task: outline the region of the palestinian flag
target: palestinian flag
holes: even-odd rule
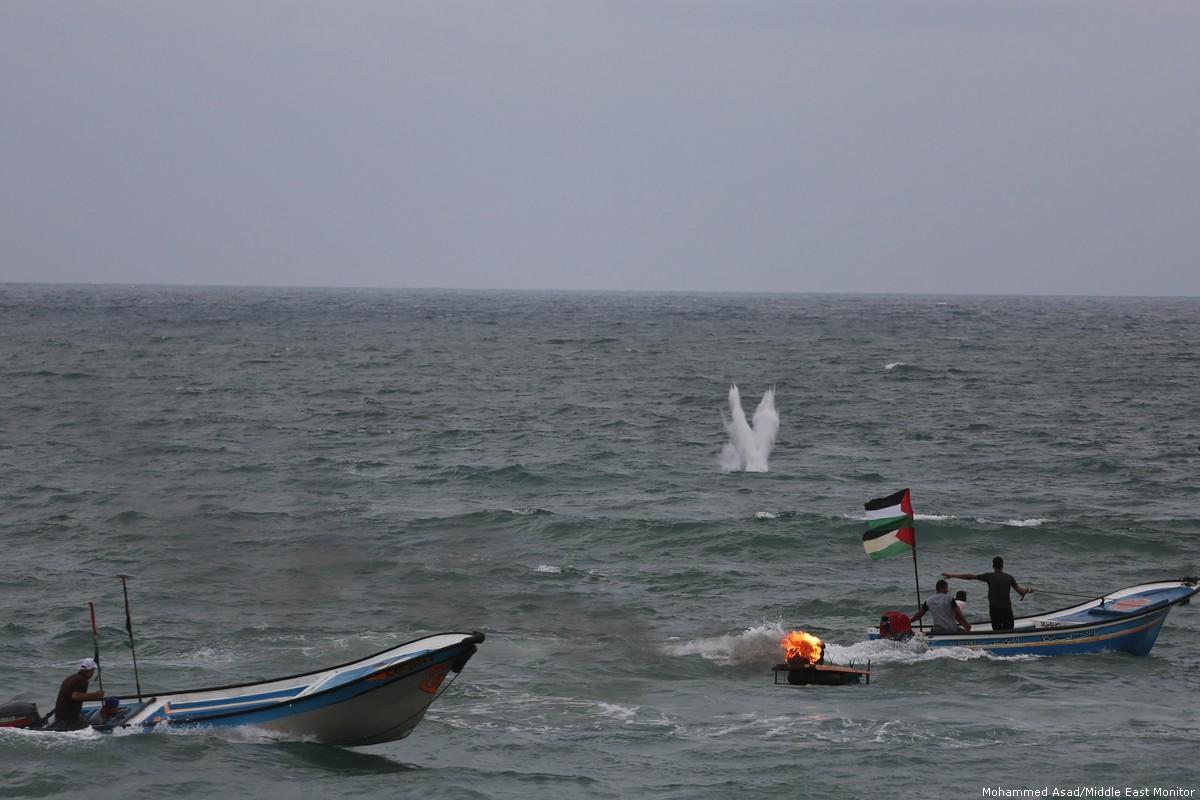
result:
[[[870,500],[865,505],[867,522],[869,530],[863,534],[863,547],[873,560],[910,552],[915,545],[915,532],[913,528],[913,512],[910,500],[909,489],[905,488],[887,497]]]

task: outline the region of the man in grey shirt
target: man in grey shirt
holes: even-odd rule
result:
[[[933,621],[932,633],[936,635],[958,633],[958,625],[965,631],[969,632],[971,628],[952,597],[948,594],[948,582],[944,579],[936,581],[936,593],[925,602],[917,613],[910,618],[910,622],[917,622],[927,611],[931,614]]]
[[[943,577],[982,581],[988,584],[988,593],[989,613],[993,631],[1005,631],[1014,629],[1014,616],[1011,602],[1010,591],[1014,589],[1020,594],[1022,599],[1034,589],[1020,586],[1010,574],[1003,572],[1004,562],[1002,557],[996,556],[993,560],[993,572],[976,574],[959,574],[943,573]]]

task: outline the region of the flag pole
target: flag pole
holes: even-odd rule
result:
[[[122,574],[118,576],[122,582],[124,598],[126,618],[126,626],[129,636],[134,669],[138,703],[141,702],[142,694],[140,688],[140,680],[138,672],[131,618],[130,613],[126,581],[130,576]]]
[[[914,571],[914,576],[915,588],[917,599],[917,609],[919,613],[922,607],[919,578],[917,559],[917,540],[915,526],[915,514],[911,507],[911,497],[907,488],[905,488],[902,502],[907,508],[903,508],[910,517],[910,523],[912,526],[912,556]],[[918,625],[919,629],[924,625]]]
[[[917,609],[920,610],[922,605],[919,582],[919,577],[917,563],[917,552],[915,530],[914,526],[913,538],[912,559],[913,560],[915,585],[917,600]]]

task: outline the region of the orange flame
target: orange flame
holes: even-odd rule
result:
[[[798,662],[811,665],[816,663],[822,658],[823,643],[818,637],[802,631],[790,631],[780,641],[780,645],[784,648],[786,661],[790,662]]]

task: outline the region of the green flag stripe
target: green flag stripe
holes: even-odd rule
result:
[[[898,541],[884,549],[869,553],[870,557],[876,560],[898,555],[902,555],[911,552],[911,547],[902,541]]]
[[[885,530],[912,527],[912,518],[907,515],[902,515],[879,518],[867,519],[867,525],[872,530]]]

